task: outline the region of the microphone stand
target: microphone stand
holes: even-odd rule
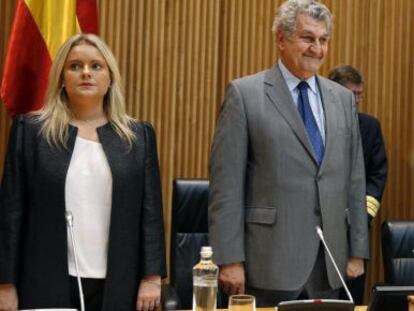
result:
[[[335,269],[341,281],[342,285],[343,285],[349,300],[353,303],[354,303],[353,297],[352,296],[346,284],[332,255],[329,248],[326,243],[324,238],[322,230],[320,227],[321,226],[315,226],[316,230],[319,237],[324,246],[325,250],[326,250]]]
[[[77,281],[78,285],[80,299],[81,311],[85,311],[85,307],[83,291],[80,275],[78,265],[76,247],[74,238],[73,227],[73,215],[71,211],[66,211],[65,215],[66,217],[67,226],[69,230],[71,238],[72,245],[74,256],[75,265]]]
[[[354,301],[332,255],[324,239],[322,229],[318,226],[316,226],[317,235],[318,235],[323,245],[329,256],[330,261],[333,263],[335,270],[339,277],[341,282],[345,289],[349,300],[329,299],[316,299],[298,300],[282,301],[278,303],[278,310],[282,311],[293,310],[328,310],[349,311],[354,310]]]

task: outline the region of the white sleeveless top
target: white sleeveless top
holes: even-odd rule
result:
[[[73,215],[73,228],[77,254],[80,276],[86,278],[106,278],[108,242],[110,219],[112,200],[112,174],[102,147],[100,143],[84,139],[78,136],[76,140],[71,160],[67,174],[65,186],[65,194],[66,210],[70,210]],[[76,272],[71,237],[68,230],[68,260],[69,274],[76,277]]]

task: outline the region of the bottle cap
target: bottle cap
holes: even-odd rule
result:
[[[203,246],[201,249],[200,253],[203,258],[207,257],[211,257],[213,253],[212,247],[210,246]]]

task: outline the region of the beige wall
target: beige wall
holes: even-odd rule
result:
[[[217,113],[221,103],[227,81],[234,78],[267,68],[273,64],[277,56],[270,30],[274,11],[281,1],[272,0],[99,0],[101,35],[113,49],[117,57],[125,83],[129,113],[136,118],[148,120],[154,124],[157,132],[165,206],[165,224],[168,232],[170,223],[171,182],[174,177],[208,177],[208,156]],[[349,63],[361,69],[366,79],[366,93],[360,110],[373,114],[381,120],[389,159],[389,180],[381,211],[373,225],[372,234],[372,260],[370,264],[370,284],[382,279],[382,271],[379,238],[379,225],[386,218],[414,218],[414,199],[410,194],[413,187],[414,151],[413,107],[410,95],[413,89],[413,79],[414,65],[411,57],[414,41],[414,3],[410,0],[325,0],[335,15],[335,24],[329,55],[321,73],[325,75],[333,65],[344,63]],[[2,67],[14,6],[13,1],[0,1],[0,71]],[[0,111],[0,172],[2,167],[9,120],[1,106]]]

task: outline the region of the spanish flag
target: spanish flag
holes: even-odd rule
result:
[[[51,63],[59,48],[69,37],[79,32],[97,33],[97,7],[96,0],[17,0],[17,4],[6,57],[1,88],[1,95],[7,111],[10,116],[35,110],[42,107],[47,86],[48,75]]]

